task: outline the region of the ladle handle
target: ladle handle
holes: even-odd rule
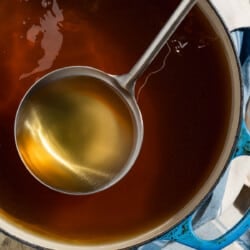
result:
[[[197,1],[198,0],[182,0],[174,12],[167,21],[161,30],[156,37],[149,46],[145,52],[137,62],[132,68],[128,74],[120,76],[120,79],[118,79],[122,87],[130,91],[134,90],[136,80],[148,67],[175,31],[179,25],[186,16]]]

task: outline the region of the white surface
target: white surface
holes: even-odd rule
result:
[[[230,31],[240,28],[245,27],[250,27],[250,0],[210,0],[219,12]]]
[[[244,184],[245,185],[249,187],[250,187],[249,179],[250,177],[250,156],[240,156],[235,159],[231,162],[230,167],[231,168],[229,173],[227,182],[224,196],[222,202],[222,213],[230,207],[236,199],[240,192]]]

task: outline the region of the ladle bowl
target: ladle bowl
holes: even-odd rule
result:
[[[22,100],[18,109],[15,121],[15,134],[16,144],[23,163],[35,178],[47,186],[65,193],[78,194],[88,194],[106,189],[121,179],[132,167],[139,153],[143,138],[143,121],[138,106],[134,97],[130,92],[121,87],[115,77],[93,68],[81,66],[73,66],[59,69],[52,72],[40,79],[28,90]]]

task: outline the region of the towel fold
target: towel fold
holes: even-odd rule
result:
[[[210,1],[214,6],[220,14],[226,25],[230,31],[232,31],[241,28],[250,27],[250,1],[248,0],[210,0]]]

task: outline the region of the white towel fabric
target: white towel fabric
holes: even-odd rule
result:
[[[210,0],[211,2],[216,8],[220,14],[226,25],[230,31],[237,29],[246,27],[250,27],[250,0]]]

